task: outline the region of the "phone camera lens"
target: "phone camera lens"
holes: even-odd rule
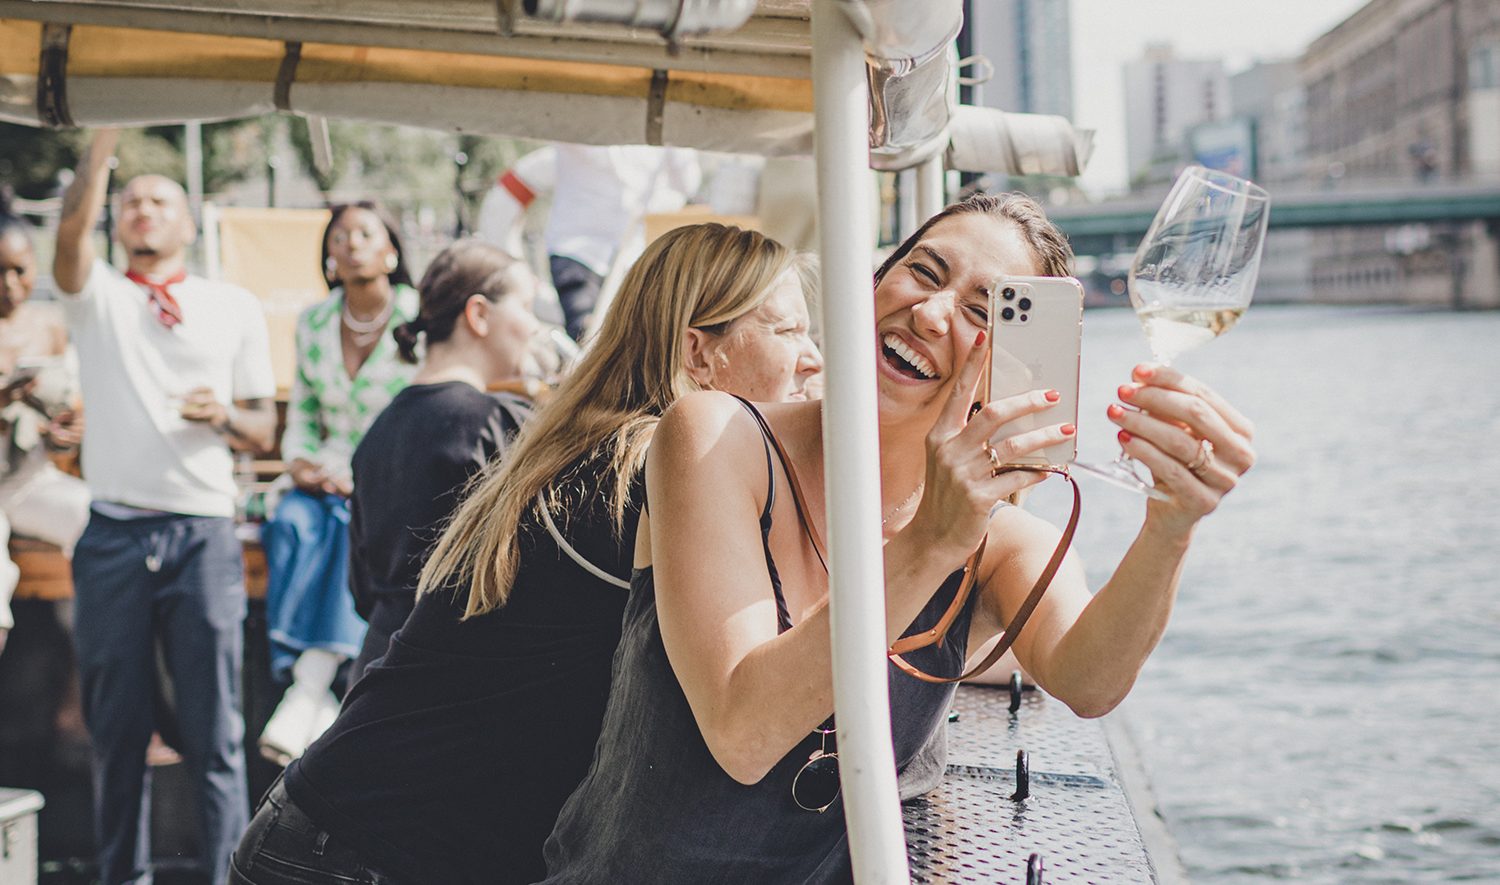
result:
[[[1014,289],[1009,287],[1007,287],[1002,290],[1002,297],[1006,300],[1012,300],[1016,297],[1016,293]]]
[[[1028,315],[1022,313],[1019,318],[1023,323],[1028,321]]]
[[[1023,311],[1028,311],[1032,308],[1032,303],[1029,298],[1021,298],[1018,304],[1019,309]]]
[[[1001,312],[1001,316],[1004,321],[1011,321],[1015,316],[1014,308],[1006,307]]]

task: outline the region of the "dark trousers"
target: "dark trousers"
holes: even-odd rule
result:
[[[229,885],[395,885],[395,881],[368,867],[352,849],[334,840],[294,803],[278,779],[271,789],[249,825],[233,857]]]
[[[566,331],[576,341],[581,341],[597,302],[603,278],[578,261],[559,255],[549,255],[549,264],[552,278],[564,316]]]
[[[241,707],[242,623],[246,612],[242,552],[230,519],[168,515],[120,521],[94,512],[74,554],[75,630],[84,715],[93,746],[95,823],[103,884],[150,882],[150,773],[144,757],[156,720],[157,647],[161,648],[173,686],[179,746],[195,786],[203,868],[213,883],[223,883],[230,855],[246,823],[248,806]]]

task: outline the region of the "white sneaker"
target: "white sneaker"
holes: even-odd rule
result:
[[[283,767],[301,755],[311,741],[309,736],[313,729],[320,721],[320,700],[319,695],[302,690],[295,683],[286,693],[264,728],[258,740],[258,745],[262,756]],[[323,694],[331,696],[326,690]]]

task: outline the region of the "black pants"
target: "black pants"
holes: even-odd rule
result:
[[[92,743],[95,781],[95,822],[100,854],[100,880],[107,884],[150,882],[150,773],[145,753],[154,727],[158,727],[156,645],[160,642],[174,683],[177,732],[173,739],[190,769],[197,801],[202,869],[213,883],[221,883],[236,838],[244,828],[248,800],[243,749],[244,727],[241,711],[242,624],[246,610],[241,547],[228,518],[167,515],[120,521],[95,511],[73,557],[75,635],[84,713]]]
[[[581,341],[597,302],[603,281],[602,277],[574,259],[554,254],[549,257],[549,266],[561,308],[564,314],[566,330],[575,341]]]
[[[351,848],[332,839],[292,801],[279,779],[273,786],[253,818],[232,858],[228,885],[400,885],[399,881],[374,870]]]

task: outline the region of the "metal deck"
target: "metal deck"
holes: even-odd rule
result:
[[[1152,883],[1157,880],[1101,723],[1080,719],[1063,704],[1038,692],[1026,692],[1016,713],[1009,712],[1010,692],[1003,687],[959,686],[953,708],[958,718],[949,722],[948,774],[940,788],[904,807],[912,880],[917,883],[1028,882],[1028,858],[1037,854],[1042,866],[1040,881],[1056,883]],[[1029,797],[1017,800],[1017,751],[1024,751],[1029,761]]]

